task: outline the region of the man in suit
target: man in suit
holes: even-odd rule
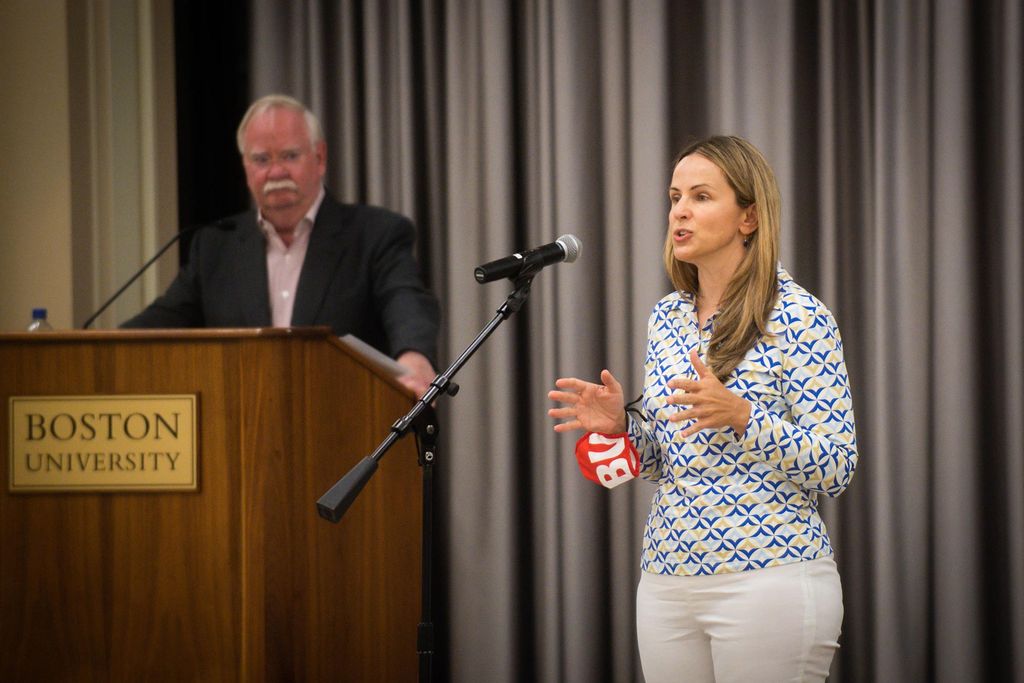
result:
[[[240,123],[237,141],[255,209],[218,222],[198,232],[191,245],[189,261],[165,293],[121,327],[137,328],[194,327],[330,326],[338,336],[350,333],[390,355],[409,371],[399,379],[421,396],[435,375],[432,363],[436,358],[439,311],[437,300],[424,288],[412,250],[415,232],[412,223],[401,215],[376,207],[340,204],[322,186],[326,165],[326,144],[318,120],[303,104],[287,96],[272,95],[253,102]]]

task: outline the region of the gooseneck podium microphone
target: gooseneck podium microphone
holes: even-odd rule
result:
[[[235,221],[231,219],[222,219],[210,224],[195,225],[178,232],[165,244],[158,250],[156,254],[143,264],[139,270],[126,282],[94,313],[84,322],[81,329],[88,329],[91,324],[132,284],[165,252],[182,237],[208,225],[212,225],[221,230],[233,230],[236,226]]]
[[[555,242],[538,247],[522,253],[517,253],[479,266],[474,270],[475,279],[481,284],[504,278],[514,279],[528,269],[534,269],[539,270],[549,265],[561,262],[573,263],[578,257],[581,249],[581,241],[575,235],[567,234],[558,238]]]

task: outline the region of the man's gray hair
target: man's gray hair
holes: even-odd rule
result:
[[[322,128],[316,116],[301,102],[289,96],[281,94],[270,94],[257,100],[249,107],[238,126],[236,139],[239,152],[244,155],[244,133],[252,118],[271,109],[282,108],[295,110],[302,114],[308,130],[311,144],[315,145],[324,140]]]

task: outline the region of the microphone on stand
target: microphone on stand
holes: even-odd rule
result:
[[[95,320],[169,248],[184,236],[210,225],[222,230],[229,231],[235,229],[236,225],[234,219],[227,218],[216,221],[212,224],[204,224],[192,226],[178,232],[165,244],[157,251],[155,255],[145,262],[137,272],[126,282],[96,311],[82,324],[82,329],[88,329]]]
[[[516,253],[510,256],[483,264],[475,269],[474,274],[477,281],[481,284],[504,278],[516,278],[526,270],[530,268],[541,269],[552,264],[562,262],[573,262],[578,258],[581,248],[581,241],[575,235],[567,234],[558,238],[555,242],[538,247],[522,253]]]

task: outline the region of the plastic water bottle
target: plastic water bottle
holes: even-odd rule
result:
[[[53,329],[47,319],[47,308],[34,308],[32,311],[32,320],[26,330],[30,332],[51,331]]]

